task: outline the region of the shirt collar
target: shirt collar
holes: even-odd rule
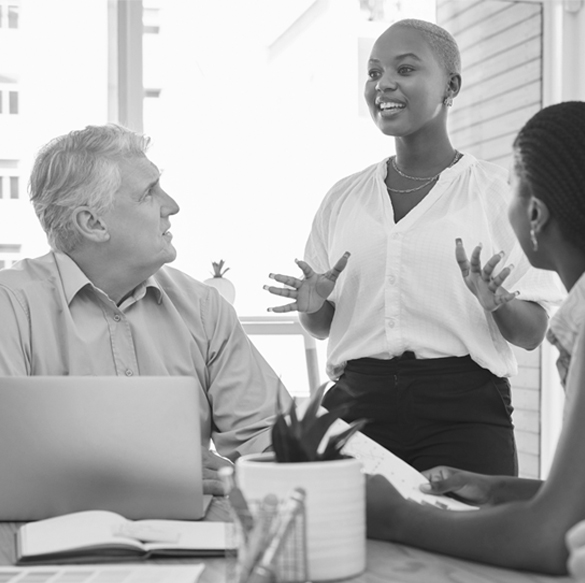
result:
[[[149,291],[155,295],[157,303],[160,304],[162,303],[163,295],[162,290],[160,286],[154,277],[155,276],[151,276],[141,284],[134,289],[131,295],[134,299],[134,301],[138,301],[144,297]]]
[[[79,291],[88,285],[95,287],[79,267],[74,260],[64,253],[54,252],[55,259],[62,283],[67,303],[70,304]]]
[[[89,279],[80,268],[74,260],[64,253],[54,252],[55,259],[60,275],[68,305],[69,305],[82,288],[89,286],[97,290],[96,286]],[[131,295],[135,301],[140,301],[150,289],[154,293],[158,304],[162,302],[163,295],[160,287],[154,276],[150,276],[149,278],[135,288]]]

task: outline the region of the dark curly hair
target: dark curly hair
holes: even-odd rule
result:
[[[577,101],[567,101],[544,108],[533,116],[520,131],[514,142],[514,148],[516,152],[516,167],[531,193],[546,204],[551,214],[555,218],[567,239],[585,253],[585,102]]]

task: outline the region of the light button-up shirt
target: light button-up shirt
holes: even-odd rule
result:
[[[213,289],[168,266],[164,267],[138,287],[118,306],[102,291],[93,285],[73,260],[66,255],[52,252],[40,258],[24,260],[0,272],[0,375],[105,375],[194,376],[198,381],[203,443],[209,443],[210,435],[220,454],[228,456],[262,451],[271,445],[270,429],[274,420],[278,394],[284,407],[292,400],[277,376],[245,334],[233,308]]]

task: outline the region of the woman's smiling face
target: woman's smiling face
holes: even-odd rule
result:
[[[443,101],[447,93],[449,77],[422,34],[416,30],[405,26],[395,25],[382,34],[374,44],[368,64],[368,78],[365,88],[365,98],[374,122],[384,134],[394,136],[406,136],[414,133],[445,118]]]

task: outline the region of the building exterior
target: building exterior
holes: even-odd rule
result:
[[[19,214],[22,205],[23,191],[21,171],[20,166],[21,152],[18,146],[18,136],[21,119],[19,112],[20,91],[18,59],[1,59],[0,64],[0,137],[0,208],[0,268],[8,266],[21,257],[22,241],[14,222],[14,216]],[[18,55],[21,51],[19,28],[20,8],[18,0],[0,0],[0,55]]]

